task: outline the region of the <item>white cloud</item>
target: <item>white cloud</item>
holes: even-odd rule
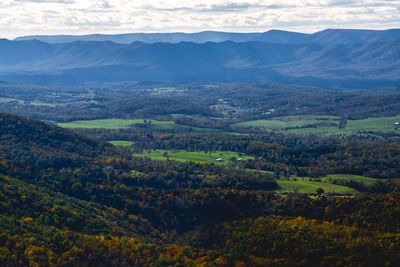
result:
[[[289,0],[284,2],[276,0],[191,0],[51,0],[0,0],[0,37],[6,37],[11,38],[16,36],[38,34],[77,34],[96,33],[147,32],[165,32],[178,31],[191,32],[207,30],[240,31],[238,32],[266,31],[270,29],[281,29],[305,32],[312,32],[328,28],[364,28],[375,29],[400,28],[400,1],[380,0],[376,1],[368,0]]]

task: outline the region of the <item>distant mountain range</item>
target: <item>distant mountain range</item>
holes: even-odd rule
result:
[[[342,29],[329,29],[312,34],[308,34],[277,30],[272,30],[261,33],[234,33],[226,32],[206,31],[195,33],[133,33],[109,35],[100,34],[82,35],[36,35],[20,37],[15,38],[16,41],[29,40],[38,40],[49,43],[65,43],[77,41],[110,41],[122,44],[129,44],[133,42],[155,43],[160,42],[176,43],[183,42],[191,42],[198,43],[231,41],[236,42],[249,42],[254,41],[285,44],[310,44],[333,45],[341,44],[362,43],[376,41],[387,41],[400,39],[400,29],[380,30],[364,30]]]
[[[279,31],[272,31],[256,34],[205,32],[194,34],[133,34],[108,36],[114,41],[120,37],[128,43],[118,43],[109,41],[86,41],[89,38],[109,38],[105,35],[98,35],[67,37],[50,36],[48,41],[58,43],[50,43],[37,40],[25,40],[13,41],[0,39],[0,79],[14,81],[41,84],[79,85],[108,82],[139,81],[205,82],[209,81],[224,82],[242,82],[271,81],[284,83],[303,84],[330,88],[341,87],[357,87],[400,86],[400,30],[375,31],[361,30],[327,30],[313,34],[307,34]],[[129,43],[133,36],[147,38],[149,43],[137,42]],[[188,39],[192,42],[179,42]],[[152,43],[158,38],[160,42]],[[223,42],[215,42],[216,38]],[[74,39],[81,38],[85,41]]]

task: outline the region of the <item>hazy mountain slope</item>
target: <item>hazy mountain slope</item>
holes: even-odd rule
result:
[[[363,78],[367,79],[376,77],[394,79],[398,78],[400,67],[400,40],[385,42],[375,42],[363,44],[358,44],[342,45],[327,47],[317,50],[309,54],[295,64],[289,64],[280,67],[281,73],[285,73],[295,76],[308,75],[318,77],[324,77],[359,78]]]
[[[272,30],[261,33],[235,33],[225,32],[207,31],[195,33],[133,33],[109,35],[103,34],[79,35],[38,35],[18,37],[14,40],[30,40],[35,39],[50,43],[64,43],[78,41],[111,41],[116,43],[127,44],[137,41],[148,43],[165,42],[175,43],[182,42],[193,42],[198,43],[231,41],[238,42],[242,42],[257,41],[273,43],[294,44],[299,44],[312,43],[326,45],[346,44],[355,43],[363,43],[375,41],[386,41],[400,39],[400,29],[380,30],[364,30],[342,29],[329,29],[312,34],[308,34],[278,30]]]
[[[364,43],[380,41],[389,41],[393,40],[400,39],[400,29],[380,30],[369,30],[347,29],[328,29],[323,31],[317,32],[307,37],[306,40],[307,43],[317,43],[323,45],[351,44],[352,43]]]
[[[0,65],[5,66],[15,65],[21,63],[25,63],[28,61],[43,60],[52,57],[54,54],[55,47],[53,45],[43,42],[35,40],[30,40],[22,42],[13,42],[6,39],[0,39]]]
[[[24,60],[12,61],[13,56],[26,50],[32,50],[30,41],[8,41],[6,45],[0,47],[0,51],[5,54],[11,59],[7,61],[0,61],[0,68],[11,70],[54,70],[54,68],[62,69],[78,67],[120,65],[143,66],[154,68],[158,66],[165,66],[187,70],[188,64],[199,70],[203,67],[212,65],[219,66],[226,66],[232,68],[243,68],[253,66],[259,66],[289,62],[297,59],[295,52],[303,46],[295,45],[286,45],[263,43],[258,42],[238,43],[229,42],[200,44],[185,42],[175,44],[163,43],[148,44],[137,42],[127,45],[116,44],[111,42],[85,42],[79,41],[71,43],[50,45],[50,49],[46,48],[46,43],[37,48],[38,53],[25,54]],[[16,47],[12,47],[11,43],[15,43]]]
[[[315,44],[277,44],[262,42],[253,42],[237,43],[229,41],[219,43],[209,42],[201,44],[188,42],[174,43],[159,43],[149,44],[138,42],[130,44],[118,44],[111,42],[85,42],[81,41],[59,44],[49,44],[38,41],[13,41],[1,40],[0,45],[0,79],[43,84],[80,84],[88,82],[94,83],[121,81],[220,81],[270,81],[329,86],[360,87],[378,84],[382,86],[398,86],[400,82],[400,40],[326,46]]]

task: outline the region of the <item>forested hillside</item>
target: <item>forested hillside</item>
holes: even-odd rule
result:
[[[136,133],[135,147],[117,147],[79,135],[50,124],[26,119],[14,115],[0,114],[0,228],[0,263],[5,266],[121,265],[140,266],[216,266],[249,265],[256,266],[355,265],[359,266],[382,265],[394,266],[399,260],[397,251],[400,247],[400,198],[397,179],[383,179],[370,185],[361,183],[355,184],[364,194],[334,196],[315,194],[277,194],[279,177],[288,175],[300,165],[317,163],[323,173],[326,168],[321,162],[335,169],[335,161],[341,168],[352,162],[369,161],[369,166],[383,178],[386,170],[388,176],[398,177],[397,150],[399,145],[395,143],[365,145],[354,139],[343,143],[339,140],[294,137],[288,138],[282,135],[256,136],[226,136],[203,134],[164,134]],[[234,150],[256,156],[254,160],[249,159],[239,163],[233,159],[225,164],[190,161],[180,162],[172,159],[164,161],[134,156],[133,151],[158,148],[185,149]],[[270,165],[280,169],[265,171]],[[312,143],[314,148],[305,148]]]

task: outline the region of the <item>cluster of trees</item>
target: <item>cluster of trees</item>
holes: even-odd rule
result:
[[[225,223],[214,226],[205,226],[196,231],[186,235],[184,240],[196,248],[214,249],[219,257],[214,260],[215,263],[225,266],[348,266],[394,266],[399,262],[400,258],[397,252],[400,247],[400,238],[398,234],[391,234],[371,232],[356,226],[351,227],[338,225],[332,222],[322,222],[301,217],[293,218],[286,218],[271,216],[244,220],[231,223]]]
[[[38,227],[29,222],[18,223],[10,220],[2,220],[2,225],[12,224],[15,228],[2,227],[0,258],[1,265],[28,266],[62,266],[69,265],[90,266],[94,265],[107,266],[181,266],[215,265],[220,266],[305,266],[309,265],[318,266],[354,265],[361,266],[395,266],[400,259],[397,252],[400,247],[400,240],[398,234],[393,234],[372,232],[356,227],[348,227],[299,217],[294,219],[271,216],[244,220],[231,223],[225,223],[214,226],[203,227],[186,235],[179,244],[168,244],[168,242],[153,242],[136,237],[101,235],[87,235],[66,231],[61,231],[52,227]],[[25,232],[17,232],[22,228]],[[2,241],[7,238],[7,242]]]

